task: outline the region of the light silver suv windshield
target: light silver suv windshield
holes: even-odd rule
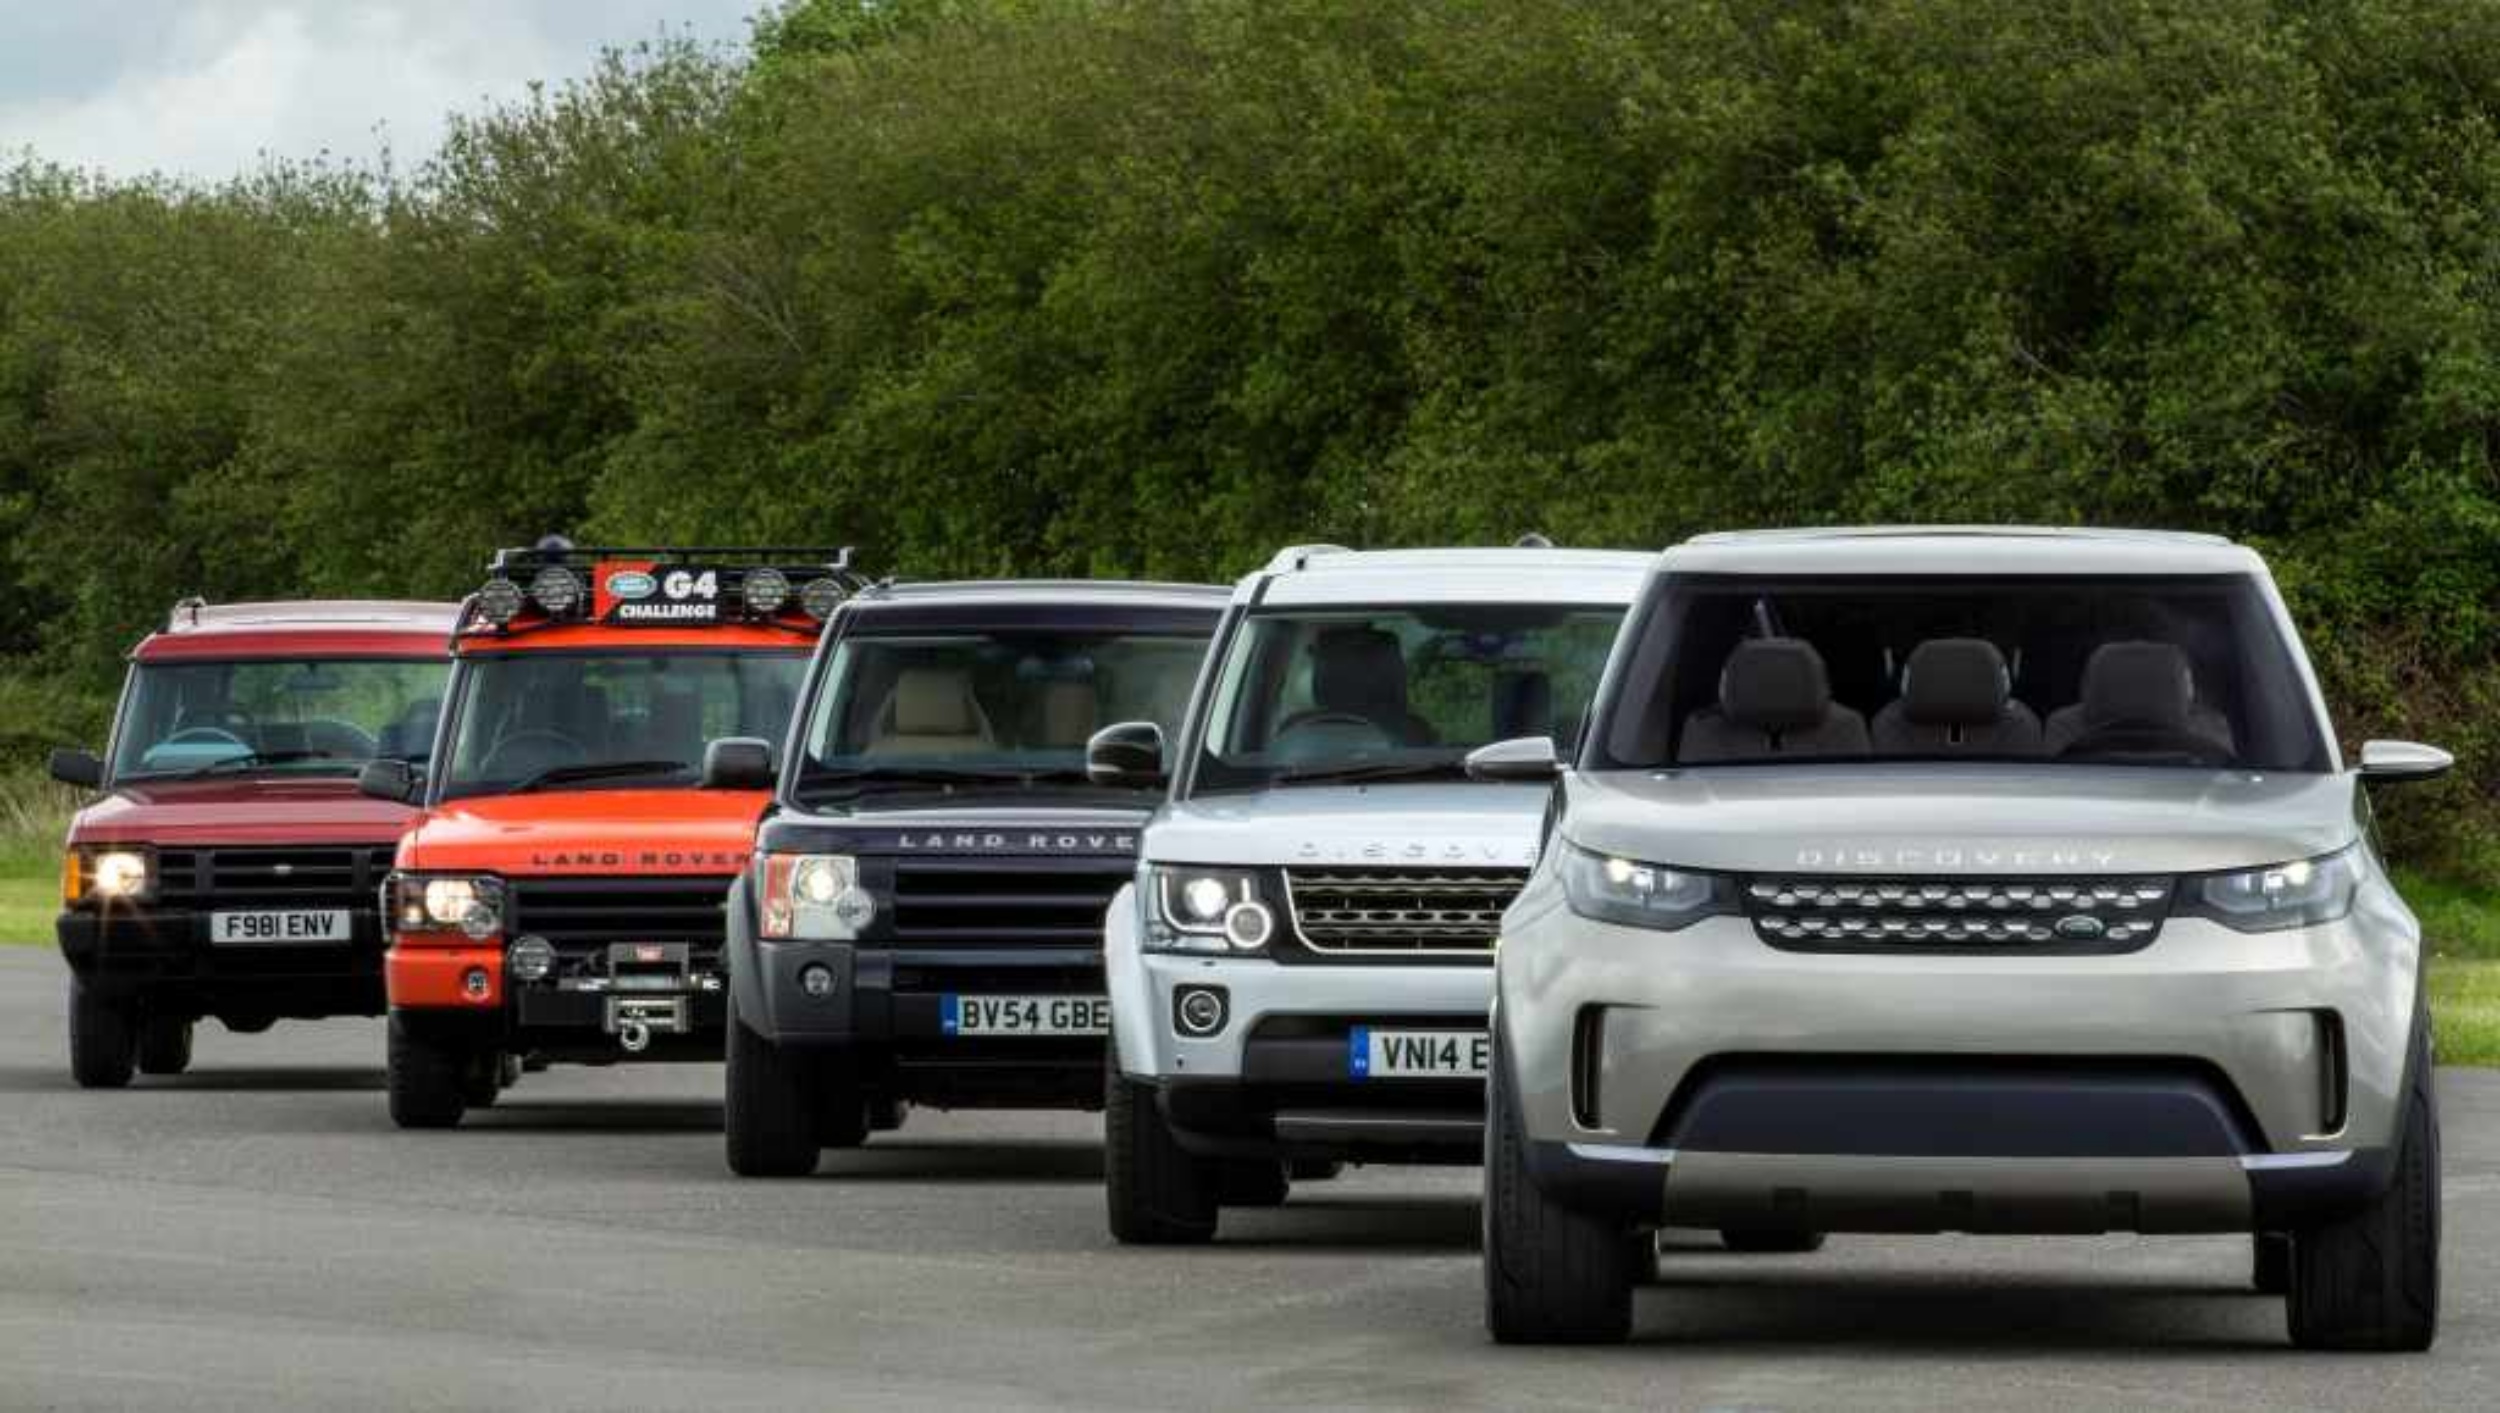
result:
[[[2248,576],[1865,576],[1812,578],[1686,575],[1663,580],[1637,623],[1589,761],[1593,769],[1815,763],[1854,759],[2008,761],[2322,772],[2330,760],[2299,665],[2260,582]]]
[[[1622,613],[1619,608],[1563,605],[1444,604],[1391,609],[1311,609],[1255,613],[1234,634],[1221,669],[1195,776],[1196,791],[1255,789],[1273,784],[1462,775],[1464,754],[1491,741],[1532,734],[1571,738],[1598,681]]]

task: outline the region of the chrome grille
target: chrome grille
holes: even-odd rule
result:
[[[1491,952],[1499,933],[1501,916],[1528,879],[1526,870],[1462,869],[1293,869],[1284,876],[1296,930],[1305,944],[1317,951],[1414,954],[1440,952],[1479,954]]]
[[[2167,877],[2065,879],[1890,879],[1774,876],[1745,884],[1745,907],[1763,941],[1795,950],[1898,951],[1938,950],[2079,951],[2133,950],[2154,940],[2169,909],[2174,883]]]
[[[1048,858],[937,857],[897,860],[892,877],[890,934],[896,946],[1101,948],[1105,913],[1113,897],[1134,875],[1134,861],[1126,857]]]

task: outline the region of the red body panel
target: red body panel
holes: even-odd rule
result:
[[[245,777],[186,782],[156,781],[125,785],[76,813],[66,842],[73,844],[148,843],[170,845],[381,845],[396,841],[417,813],[411,807],[361,796],[352,777],[327,776],[311,778]]]

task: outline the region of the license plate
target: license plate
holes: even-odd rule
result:
[[[1483,1078],[1488,1071],[1490,1039],[1486,1031],[1438,1031],[1383,1029],[1359,1025],[1350,1030],[1347,1061],[1352,1079],[1416,1077],[1455,1078]]]
[[[211,913],[210,938],[215,945],[239,945],[347,942],[351,939],[351,917],[346,909],[305,910],[225,911]]]
[[[1110,1032],[1109,999],[1097,996],[981,996],[946,994],[941,999],[941,1026],[947,1036],[1104,1036]]]

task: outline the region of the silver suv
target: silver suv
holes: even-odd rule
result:
[[[1499,918],[1533,863],[1545,787],[1468,780],[1468,751],[1519,734],[1572,736],[1652,556],[1535,547],[1379,552],[1291,549],[1237,587],[1169,761],[1170,797],[1140,835],[1138,878],[1108,908],[1105,955],[1116,1054],[1106,1096],[1108,1224],[1124,1243],[1203,1242],[1215,1233],[1220,1207],[1281,1203],[1292,1181],[1330,1176],[1344,1160],[1475,1163],[1480,1158],[1492,947]],[[1098,783],[1163,783],[1168,764],[1161,731],[1143,723],[1098,734],[1089,761]]]
[[[1624,632],[1569,770],[1542,741],[1502,743],[1470,761],[1487,779],[1559,778],[1541,863],[1504,920],[1497,975],[1485,1201],[1487,1325],[1499,1341],[1611,1341],[1627,1335],[1647,1231],[1665,1225],[1721,1229],[1735,1246],[1811,1246],[1823,1232],[2251,1233],[2254,1281],[2287,1294],[2291,1339],[2303,1347],[2424,1349],[2435,1335],[2439,1236],[2438,1139],[2418,928],[2378,857],[2367,785],[2437,775],[2451,760],[2423,745],[2371,741],[2347,770],[2292,624],[2258,555],[2216,538],[2176,534],[1994,529],[1813,531],[1703,536],[1667,551]]]

